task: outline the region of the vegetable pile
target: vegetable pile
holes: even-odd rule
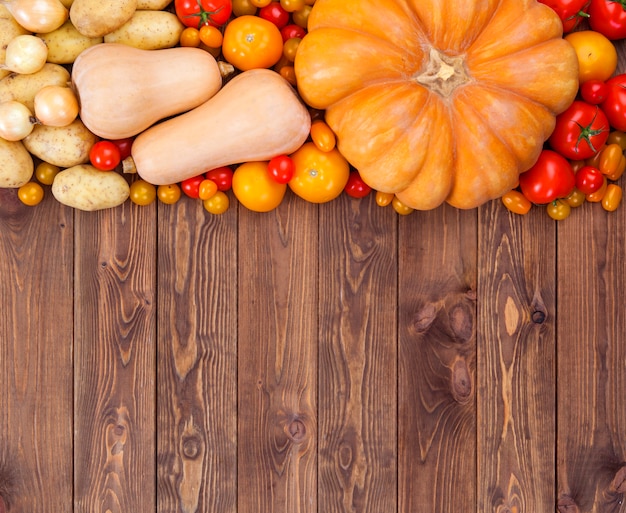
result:
[[[545,208],[549,216],[559,221],[584,202],[599,202],[607,212],[617,209],[622,199],[621,177],[626,167],[626,74],[618,74],[616,42],[626,37],[626,11],[623,3],[609,0],[470,0],[466,2],[370,0],[119,0],[101,3],[96,0],[0,0],[0,187],[15,189],[22,203],[35,207],[48,192],[65,205],[88,211],[116,207],[128,201],[138,205],[173,204],[186,197],[199,200],[208,213],[222,214],[234,199],[253,212],[268,212],[279,206],[288,191],[311,203],[326,203],[345,193],[357,199],[374,193],[379,206],[391,205],[399,215],[436,208],[444,202],[465,210],[499,198],[512,213],[524,214],[534,207]]]

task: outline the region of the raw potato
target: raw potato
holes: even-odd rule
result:
[[[128,182],[117,172],[103,172],[90,165],[86,164],[72,167],[64,170],[57,174],[53,182],[51,190],[55,198],[64,205],[85,211],[93,211],[116,207],[124,203],[130,195],[130,188]]]
[[[119,43],[124,44],[145,50],[155,50],[169,48],[176,46],[179,42],[180,36],[185,27],[175,14],[165,11],[137,10],[130,20],[118,29],[104,36],[104,43]]]
[[[170,4],[172,0],[138,0],[137,5],[137,10],[162,10]]]
[[[130,19],[136,10],[137,4],[137,0],[74,0],[70,9],[70,19],[78,31],[82,34],[88,37],[101,37],[119,28]]]
[[[4,5],[0,4],[0,65],[5,63],[6,48],[9,42],[18,35],[25,35],[30,33],[27,30],[17,23],[13,17]],[[4,78],[12,72],[10,70],[0,69],[0,79]]]
[[[46,63],[40,71],[26,75],[13,73],[0,80],[0,102],[16,100],[24,104],[32,111],[34,111],[34,98],[37,92],[45,86],[50,85],[54,85],[67,86],[70,81],[70,73],[62,66],[58,64]]]
[[[63,127],[54,127],[42,125],[36,125],[30,135],[23,139],[24,146],[31,154],[51,164],[61,167],[71,167],[79,164],[83,164],[89,161],[89,153],[93,145],[98,141],[97,137],[87,129],[79,118],[68,125]]]
[[[20,140],[13,142],[0,138],[0,188],[18,188],[30,181],[34,172],[34,163],[32,158]]]
[[[44,34],[37,34],[44,42],[48,47],[48,62],[59,64],[68,64],[73,63],[77,56],[86,49],[92,46],[103,42],[103,37],[92,38],[82,35],[74,26],[69,19],[59,28],[51,32]]]

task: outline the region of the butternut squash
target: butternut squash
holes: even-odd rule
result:
[[[79,55],[73,65],[71,79],[80,104],[80,116],[83,122],[94,134],[107,139],[120,139],[136,135],[160,120],[184,112],[202,104],[216,93],[222,86],[222,79],[219,67],[214,57],[207,52],[198,48],[180,47],[155,50],[144,50],[117,43],[104,43],[90,47]]]
[[[276,155],[292,153],[302,145],[309,135],[311,121],[309,113],[287,80],[274,71],[267,69],[254,69],[240,73],[228,82],[213,98],[191,111],[158,124],[139,135],[133,145],[132,154],[138,174],[145,180],[156,185],[175,183],[217,167],[247,162],[268,160]]]

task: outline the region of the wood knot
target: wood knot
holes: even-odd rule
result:
[[[473,324],[474,326],[473,314],[470,308],[466,304],[460,303],[452,307],[449,314],[450,327],[456,339],[461,342],[467,342],[471,340],[473,335]]]
[[[437,309],[433,303],[429,303],[416,313],[413,319],[412,326],[416,333],[421,333],[426,332],[431,326],[435,320],[437,316]]]
[[[298,419],[293,419],[286,427],[286,431],[290,439],[295,443],[300,443],[306,436],[306,425],[302,420]]]
[[[559,513],[579,513],[579,507],[571,496],[567,495],[562,495],[557,502],[557,509]]]
[[[460,404],[466,404],[472,396],[473,386],[471,375],[467,363],[465,359],[459,358],[455,362],[452,368],[451,385],[451,392],[454,399]]]
[[[538,324],[543,324],[545,321],[547,317],[545,312],[540,310],[536,310],[532,312],[531,317],[533,323]]]
[[[201,450],[202,443],[200,439],[195,436],[190,436],[183,440],[182,445],[182,451],[184,456],[188,459],[193,460],[197,459],[200,455],[202,451]]]
[[[620,468],[616,473],[610,485],[610,490],[616,493],[622,494],[626,493],[626,465]]]

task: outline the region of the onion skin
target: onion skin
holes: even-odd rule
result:
[[[69,10],[58,0],[11,0],[2,2],[19,24],[23,27],[31,32],[38,33],[44,33],[53,31],[60,27],[69,18]]]

